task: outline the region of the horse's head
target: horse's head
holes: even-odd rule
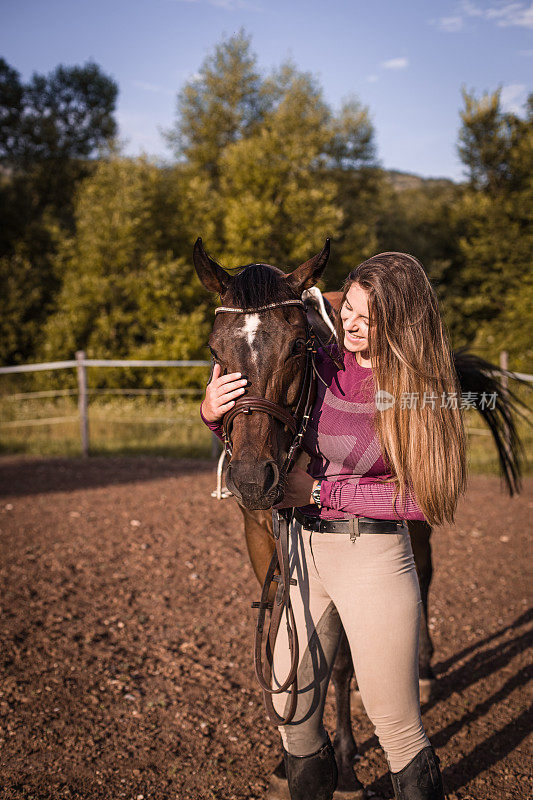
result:
[[[248,380],[247,391],[226,416],[226,431],[231,440],[231,457],[226,476],[227,485],[242,505],[250,509],[268,509],[283,497],[283,470],[290,447],[295,437],[295,425],[301,421],[310,379],[310,362],[308,358],[309,328],[305,312],[300,300],[303,291],[316,283],[326,266],[329,255],[329,238],[321,252],[287,275],[275,267],[263,263],[247,265],[233,276],[207,255],[199,238],[194,247],[194,264],[200,280],[207,289],[220,294],[222,305],[216,316],[209,343],[214,360],[219,362],[224,372],[241,372]],[[247,403],[252,398],[256,400],[251,414]],[[262,408],[259,399],[269,401]]]

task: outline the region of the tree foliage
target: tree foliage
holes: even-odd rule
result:
[[[145,158],[130,159],[116,156],[100,161],[93,175],[85,180],[77,196],[75,207],[76,235],[62,240],[57,257],[57,269],[61,276],[61,287],[56,311],[48,320],[41,356],[45,359],[70,358],[76,350],[83,349],[89,357],[142,358],[191,358],[196,356],[204,345],[207,333],[204,310],[196,299],[200,285],[189,260],[176,255],[169,246],[167,231],[161,227],[161,222],[175,221],[180,212],[172,205],[174,198],[171,194],[166,200],[161,190],[165,183],[165,174]],[[98,377],[100,384],[129,379],[125,373],[114,375],[107,371]],[[153,386],[154,374],[142,372],[142,382]]]
[[[291,65],[285,65],[278,76],[279,98],[259,130],[254,134],[227,147],[221,161],[221,195],[223,199],[223,213],[225,256],[230,263],[246,263],[259,259],[276,264],[296,264],[307,259],[313,250],[321,247],[327,235],[336,235],[342,221],[342,209],[336,206],[336,184],[325,172],[325,155],[330,142],[330,112],[323,99],[321,91],[309,75],[298,73]]]
[[[531,309],[533,305],[531,282],[531,255],[533,251],[533,95],[529,96],[524,118],[502,110],[499,91],[476,100],[473,95],[465,95],[465,109],[462,114],[463,124],[460,135],[460,152],[469,171],[470,183],[454,210],[457,218],[462,220],[464,231],[459,240],[462,311],[470,329],[472,343],[494,359],[501,349],[509,349],[516,368],[531,369],[533,358],[533,340],[524,341],[524,330],[531,330]],[[525,313],[518,329],[516,303]],[[468,150],[464,150],[464,141],[472,144]]]
[[[117,128],[114,113],[118,91],[116,83],[102,72],[97,64],[89,62],[83,66],[68,67],[60,65],[47,76],[35,73],[27,84],[22,83],[20,75],[0,57],[0,163],[13,178],[17,192],[31,195],[35,219],[47,209],[63,221],[67,221],[76,182],[88,174],[90,160],[115,136]]]
[[[118,87],[96,64],[90,62],[83,66],[67,67],[60,65],[47,76],[34,74],[28,83],[23,83],[18,72],[0,58],[0,214],[2,221],[0,232],[0,250],[3,297],[0,301],[4,328],[10,332],[2,337],[0,352],[4,364],[32,360],[42,341],[44,323],[53,309],[54,301],[60,285],[54,270],[53,261],[58,238],[73,233],[73,198],[77,185],[90,174],[95,158],[116,131],[116,123],[113,116]]]
[[[78,66],[69,67],[60,65],[47,76],[34,73],[28,84],[23,84],[18,73],[0,57],[0,162],[14,169],[30,170],[38,163],[91,157],[97,154],[99,148],[116,134],[116,123],[113,116],[118,92],[118,88],[112,79],[104,75],[97,63],[89,62],[82,67]]]
[[[204,62],[197,76],[188,82],[178,96],[176,124],[168,136],[176,154],[199,176],[204,176],[209,186],[210,208],[203,207],[196,217],[196,233],[201,234],[210,250],[228,264],[233,266],[260,259],[281,265],[294,266],[322,244],[326,236],[345,238],[343,204],[352,202],[347,192],[340,192],[335,172],[344,172],[346,179],[362,168],[367,167],[367,183],[376,182],[374,132],[367,109],[352,98],[335,115],[324,100],[322,89],[310,74],[299,71],[292,62],[286,62],[267,76],[260,75],[249,38],[242,31],[221,42]]]
[[[257,60],[250,47],[250,38],[242,31],[217,45],[213,53],[206,58],[197,74],[184,85],[177,97],[177,118],[175,126],[166,136],[177,158],[183,158],[194,167],[205,171],[216,180],[218,174],[220,157],[226,146],[254,132],[273,101],[258,71]]]

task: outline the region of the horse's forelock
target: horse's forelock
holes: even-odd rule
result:
[[[285,280],[285,275],[281,270],[266,264],[259,263],[246,266],[233,277],[229,291],[229,296],[225,302],[230,301],[237,307],[242,308],[254,309],[271,303],[295,298],[295,292]]]

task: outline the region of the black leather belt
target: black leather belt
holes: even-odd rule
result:
[[[294,511],[294,518],[301,523],[303,527],[309,530],[324,533],[349,533],[352,542],[360,535],[364,533],[396,533],[406,527],[405,521],[381,520],[365,517],[346,518],[342,520],[327,520],[303,514],[297,507]]]

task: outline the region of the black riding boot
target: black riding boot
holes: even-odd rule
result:
[[[396,800],[445,800],[441,774],[439,766],[440,760],[430,744],[421,751],[403,768],[398,773],[390,772]]]
[[[333,746],[328,736],[326,743],[315,753],[307,756],[294,756],[290,754],[283,748],[283,754],[291,800],[332,800],[335,789],[337,785],[338,773]]]

